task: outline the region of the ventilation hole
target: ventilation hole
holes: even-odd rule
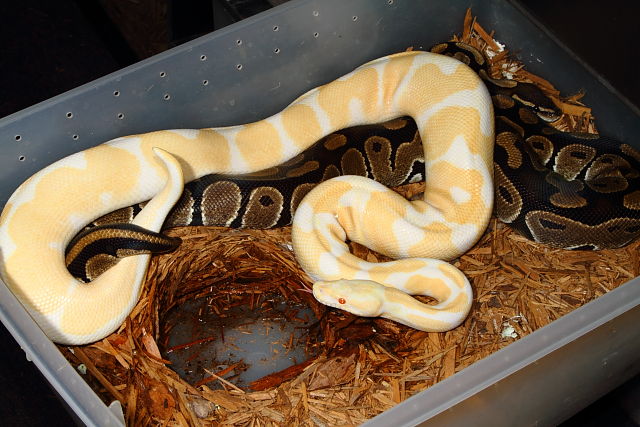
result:
[[[312,12],[313,16],[317,17],[318,15],[319,17],[319,13],[318,11],[314,11]]]
[[[357,16],[353,16],[352,19],[352,21],[357,21],[358,17]]]
[[[73,117],[73,113],[71,112],[67,112],[66,115],[67,118],[71,119]]]
[[[207,56],[203,54],[203,55],[200,56],[200,60],[203,61],[205,61],[207,58]]]
[[[113,92],[113,95],[116,97],[120,96],[120,92],[117,90]]]
[[[280,49],[279,48],[275,48],[274,51],[274,53],[278,54],[280,53]]]
[[[117,116],[118,119],[122,120],[124,118],[124,114],[122,113],[118,113]]]
[[[237,70],[242,70],[243,66],[242,64],[237,64],[236,67]]]
[[[319,33],[317,32],[316,32],[313,34],[315,38],[318,38],[319,37]]]
[[[165,93],[163,97],[164,99],[165,100],[169,100],[171,96],[169,95],[171,94],[166,93],[166,95]]]
[[[18,158],[18,160],[22,162],[23,161],[25,161],[26,157],[24,155],[20,155]]]
[[[202,83],[205,87],[207,85],[209,84],[208,80],[203,80]]]
[[[394,0],[387,0],[387,4],[390,5],[392,5],[394,2]]]
[[[22,138],[21,135],[15,135],[15,140],[17,141],[21,141]]]
[[[279,28],[276,24],[273,28],[273,31],[278,31],[279,29]]]
[[[239,46],[242,45],[243,41],[241,39],[237,39],[239,40],[236,40],[236,44]]]
[[[72,134],[72,138],[73,140],[77,140],[79,139],[79,135],[75,134],[73,136]]]
[[[159,73],[160,77],[164,78],[165,76],[166,78],[166,72],[163,71]]]

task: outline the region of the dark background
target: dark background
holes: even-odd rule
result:
[[[184,42],[266,9],[284,0],[135,0],[22,0],[18,2],[3,2],[0,16],[0,117],[10,114]],[[640,3],[634,0],[582,1],[522,0],[523,4],[564,43],[636,105],[640,105],[640,82],[636,61],[640,52],[638,47]],[[0,425],[69,425],[73,422],[60,401],[34,365],[25,360],[25,355],[4,327],[0,327]],[[640,377],[636,377],[567,421],[567,426],[635,426],[640,425]]]

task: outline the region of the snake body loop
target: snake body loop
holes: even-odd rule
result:
[[[471,66],[484,80],[492,97],[496,119],[495,128],[496,142],[494,156],[495,212],[497,217],[533,241],[563,249],[596,249],[619,248],[640,237],[640,152],[632,146],[602,135],[577,134],[559,131],[547,123],[560,117],[560,111],[535,85],[507,80],[496,80],[488,77],[484,57],[475,49],[465,44],[452,42],[435,45],[431,51],[452,56]]]
[[[560,117],[562,111],[533,84],[491,78],[483,55],[469,45],[451,42],[433,46],[432,51],[453,57],[470,66],[484,81],[491,95],[496,115],[496,145],[494,167],[497,216],[532,240],[552,246],[571,249],[619,248],[640,235],[638,199],[640,154],[630,146],[603,136],[559,132],[548,124]],[[291,161],[270,170],[239,176],[210,175],[188,184],[183,196],[165,222],[165,226],[208,224],[263,228],[288,224],[304,195],[318,183],[338,175],[355,174],[371,178],[387,186],[395,186],[423,178],[424,162],[422,144],[414,121],[402,118],[381,124],[352,127],[327,136]],[[431,318],[430,330],[439,330],[432,319],[443,318],[442,328],[449,328],[468,308],[468,301],[456,297],[466,292],[463,277],[445,263],[411,260],[409,270],[422,278],[408,289],[402,276],[385,274],[385,265],[367,263],[349,255],[342,240],[347,237],[397,257],[404,256],[389,246],[389,233],[378,233],[384,238],[378,239],[367,230],[377,230],[380,221],[364,226],[371,218],[352,207],[363,203],[350,203],[348,209],[336,209],[327,223],[316,219],[340,204],[336,198],[319,200],[320,191],[307,201],[314,204],[315,235],[305,244],[302,237],[297,252],[305,254],[305,245],[323,250],[324,261],[313,264],[318,251],[309,250],[309,260],[303,260],[311,275],[331,281],[317,282],[313,291],[317,299],[328,305],[348,310],[355,314],[401,319],[396,313],[403,312],[401,322],[423,329],[418,319]],[[128,230],[127,224],[115,224],[83,233],[81,240],[87,245],[72,244],[68,256],[70,270],[83,266],[77,276],[91,278],[116,262],[119,256],[135,254],[139,247],[154,253],[176,245],[161,235]],[[394,201],[397,197],[377,202],[376,220],[403,215]],[[345,178],[337,181],[353,184],[352,195],[361,192],[367,196],[385,190],[364,180]],[[411,298],[409,293],[435,297],[447,310],[426,306]],[[120,236],[121,247],[106,252],[98,250],[101,242],[110,243]],[[409,223],[398,228],[411,231],[401,240],[408,241],[423,230]],[[445,271],[450,273],[449,282],[438,291],[438,274],[441,280]],[[110,222],[123,216],[116,212],[96,222]],[[403,261],[391,264],[393,271],[403,270]],[[298,229],[313,219],[306,214]],[[345,235],[327,231],[328,224]],[[431,229],[430,236],[437,237],[439,232]],[[361,280],[344,280],[343,277],[357,277]],[[409,311],[418,316],[410,320]],[[218,202],[211,194],[221,195]],[[128,209],[127,218],[136,210]]]
[[[476,73],[458,61],[445,56],[424,52],[407,52],[378,59],[362,66],[343,77],[302,95],[280,113],[255,123],[215,129],[159,131],[117,139],[62,159],[37,173],[19,187],[5,206],[0,221],[1,272],[3,279],[49,337],[60,344],[81,344],[98,340],[115,330],[137,302],[149,255],[127,257],[88,285],[75,280],[64,267],[64,251],[67,244],[86,224],[114,210],[152,199],[136,217],[133,223],[158,232],[172,205],[182,194],[182,183],[213,173],[242,174],[266,169],[287,162],[325,135],[340,129],[360,124],[381,122],[405,115],[413,117],[424,140],[426,190],[422,203],[398,207],[397,212],[409,223],[437,233],[441,250],[429,243],[427,232],[406,242],[402,238],[408,234],[394,218],[381,218],[377,226],[386,230],[389,250],[409,256],[422,256],[421,250],[451,258],[471,246],[481,235],[490,217],[493,197],[492,174],[493,119],[490,96]],[[342,209],[353,200],[348,190],[342,189],[338,209]],[[426,316],[420,325],[426,329],[442,320]],[[467,282],[460,297],[470,306],[471,292]],[[464,311],[448,322],[452,328],[467,315]],[[376,218],[376,203],[366,206],[368,216]],[[447,278],[439,280],[445,286],[456,287],[456,279]],[[305,225],[298,246],[307,247]],[[317,253],[322,257],[341,255],[334,251]],[[411,288],[416,280],[406,278],[406,287]],[[350,229],[348,214],[341,226]],[[374,201],[378,196],[377,189],[367,200]],[[333,242],[318,241],[333,250]],[[342,233],[328,224],[330,233]],[[405,271],[397,271],[400,276],[410,275]]]
[[[628,145],[604,136],[560,132],[548,124],[561,117],[562,112],[536,85],[511,80],[491,78],[484,56],[477,49],[462,43],[449,42],[436,45],[431,51],[453,57],[468,65],[483,79],[492,97],[496,119],[496,142],[494,160],[496,215],[530,239],[554,247],[570,249],[597,249],[621,247],[637,238],[640,232],[640,152]],[[402,118],[387,123],[348,128],[327,136],[292,161],[270,170],[242,176],[210,175],[188,184],[182,198],[165,222],[165,227],[204,224],[263,228],[288,224],[303,195],[319,182],[341,174],[355,174],[369,177],[389,187],[423,179],[424,162],[422,144],[414,121]],[[136,207],[99,219],[96,223],[130,222]],[[157,235],[149,234],[149,250],[156,251]],[[87,241],[103,239],[103,233],[87,234]],[[122,239],[122,253],[127,253],[126,239]],[[78,277],[90,277],[81,271],[73,272]],[[101,262],[85,263],[86,266],[107,264]],[[104,253],[97,251],[98,259],[104,259]],[[70,267],[79,263],[69,258]],[[71,248],[71,255],[80,254]],[[210,194],[221,195],[218,200]]]

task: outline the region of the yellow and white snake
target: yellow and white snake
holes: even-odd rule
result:
[[[415,119],[424,142],[426,191],[423,200],[409,202],[379,184],[363,178],[346,176],[326,181],[306,195],[296,213],[292,232],[296,257],[310,276],[321,281],[313,287],[319,301],[362,315],[382,315],[423,330],[443,331],[462,323],[471,306],[472,294],[468,280],[452,265],[430,258],[451,259],[461,254],[477,241],[487,226],[493,205],[492,163],[494,127],[491,98],[477,74],[453,58],[426,52],[408,52],[377,59],[330,83],[307,92],[275,116],[247,125],[196,130],[166,130],[116,139],[57,161],[29,178],[13,194],[0,216],[1,277],[51,339],[64,345],[95,342],[118,328],[136,304],[149,260],[149,254],[125,258],[88,285],[75,280],[64,267],[65,246],[86,224],[111,211],[151,199],[133,223],[157,232],[182,191],[183,183],[211,173],[241,174],[265,169],[286,162],[327,134],[346,127],[389,120],[407,114]],[[349,254],[344,241],[348,238],[387,255],[403,259],[389,263],[369,264]],[[424,305],[404,293],[430,295],[438,300],[438,305]]]

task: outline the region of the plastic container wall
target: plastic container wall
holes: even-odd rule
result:
[[[585,103],[592,106],[602,132],[640,148],[640,120],[636,111],[528,17],[517,4],[500,0],[470,1],[355,0],[298,0],[232,25],[0,120],[0,205],[4,205],[13,190],[31,174],[61,157],[119,136],[161,129],[224,126],[254,121],[278,112],[305,91],[336,78],[369,60],[408,48],[425,49],[459,31],[468,6],[484,26],[495,30],[498,40],[516,48],[529,70],[551,80],[564,93],[586,90]],[[481,425],[549,423],[560,420],[640,371],[638,328],[632,326],[640,321],[640,287],[636,279],[417,395],[371,421],[369,425],[412,425],[423,421]],[[91,425],[118,425],[124,422],[116,403],[113,411],[105,406],[48,340],[2,282],[0,286],[0,318],[26,352],[82,422]]]

